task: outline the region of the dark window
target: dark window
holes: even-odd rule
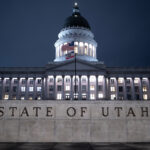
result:
[[[42,79],[38,79],[37,82],[37,84],[41,84],[42,83]]]
[[[110,79],[110,83],[113,84],[114,84],[114,79]]]
[[[78,89],[78,85],[75,86],[74,84],[74,91],[76,91],[77,93]]]
[[[24,79],[22,79],[22,84],[25,84],[26,82],[26,80]]]
[[[126,83],[129,84],[130,84],[130,79],[126,79]]]
[[[57,91],[61,91],[62,86],[58,85],[57,87]]]
[[[135,86],[135,92],[139,92],[139,87],[137,86]]]
[[[50,78],[50,82],[53,82],[53,78]]]
[[[33,79],[30,79],[29,83],[32,84],[34,83]]]
[[[70,78],[66,78],[66,83],[69,83],[70,82]]]
[[[119,100],[123,100],[123,95],[119,95],[118,98]]]
[[[127,92],[131,92],[131,87],[129,86],[126,87]]]
[[[18,82],[18,80],[16,79],[14,79],[14,84],[17,84]]]
[[[53,91],[53,86],[49,86],[49,91]]]
[[[15,86],[13,86],[13,92],[17,92],[17,87]]]
[[[82,91],[85,92],[86,90],[86,85],[82,85]]]
[[[2,84],[2,79],[0,79],[0,84]]]
[[[10,80],[8,79],[6,79],[6,84],[9,84]]]
[[[119,92],[123,92],[123,87],[121,86],[119,86]]]
[[[140,99],[139,94],[136,94],[135,96],[136,100],[139,100]]]
[[[58,78],[57,80],[58,84],[60,82],[62,82],[62,78]]]
[[[7,85],[5,88],[5,92],[9,92],[9,87]]]
[[[82,78],[82,82],[85,83],[86,82],[86,78]]]
[[[131,100],[131,95],[129,94],[127,94],[127,99],[130,100]]]
[[[98,85],[98,91],[102,91],[103,90],[103,86],[102,85]]]

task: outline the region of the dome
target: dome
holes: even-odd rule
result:
[[[63,28],[72,27],[81,27],[86,28],[90,30],[91,28],[87,20],[83,17],[81,15],[79,11],[79,9],[77,5],[78,4],[76,4],[73,9],[73,13],[71,17],[70,15],[65,21]]]

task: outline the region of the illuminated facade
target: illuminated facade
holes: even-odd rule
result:
[[[67,18],[63,28],[58,35],[58,39],[55,44],[56,52],[55,60],[44,67],[23,68],[0,68],[0,99],[7,100],[7,99],[11,100],[15,99],[20,100],[83,100],[150,100],[150,68],[124,68],[106,67],[103,62],[98,61],[96,53],[97,48],[97,44],[94,38],[94,34],[92,33],[89,25],[85,18],[82,17],[79,11],[77,4],[74,5],[72,16]],[[74,50],[76,54],[76,79],[75,76],[75,57],[66,61],[65,56],[69,51],[62,51],[62,46],[73,41],[74,41]]]

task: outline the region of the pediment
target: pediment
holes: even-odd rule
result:
[[[76,64],[75,64],[75,61],[68,61],[70,62],[66,62],[59,64],[58,64],[55,66],[49,68],[49,70],[54,71],[74,71],[75,69],[75,65],[76,65],[76,70],[81,71],[97,71],[100,69],[98,68],[92,64],[87,62],[83,62],[77,61]]]

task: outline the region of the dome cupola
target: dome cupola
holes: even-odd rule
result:
[[[58,35],[58,39],[55,43],[54,45],[56,50],[56,57],[54,61],[56,62],[63,61],[67,61],[66,56],[71,52],[75,54],[76,54],[76,58],[81,59],[87,61],[98,61],[96,57],[96,52],[97,44],[95,40],[94,39],[94,35],[91,31],[91,28],[88,22],[80,13],[79,8],[77,3],[75,3],[73,9],[73,11],[72,16],[71,16],[66,19],[62,29]]]

